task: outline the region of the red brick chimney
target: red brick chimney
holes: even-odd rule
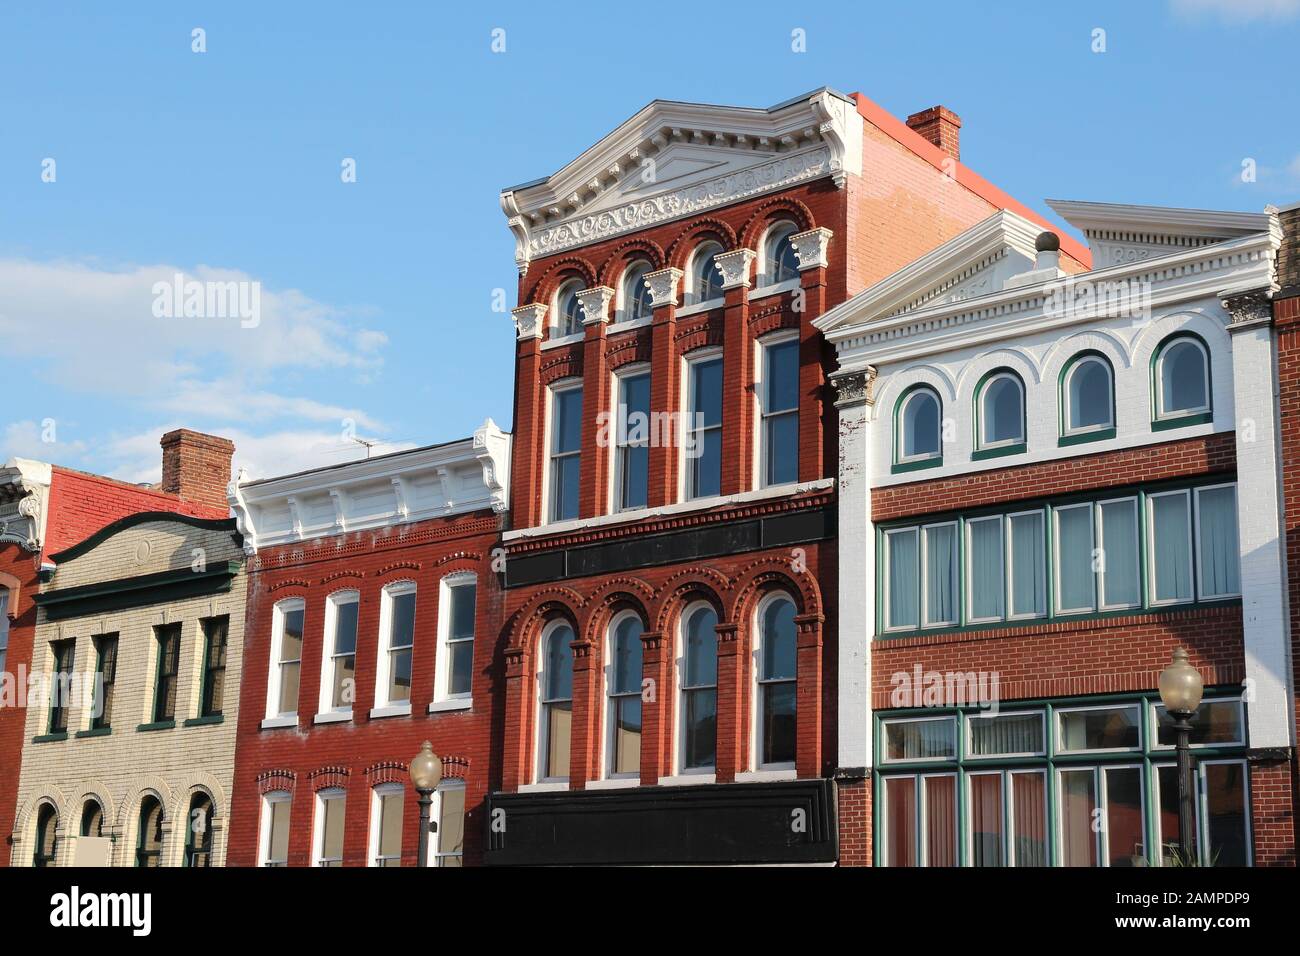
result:
[[[934,145],[945,151],[960,162],[959,131],[962,124],[959,116],[941,105],[937,105],[929,109],[907,116],[906,125]]]
[[[163,450],[161,490],[178,496],[182,500],[224,511],[228,509],[226,486],[230,480],[234,444],[227,439],[186,429],[177,429],[162,436],[160,443]]]

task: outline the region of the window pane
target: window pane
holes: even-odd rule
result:
[[[902,421],[902,457],[907,459],[938,454],[940,449],[940,411],[939,402],[933,394],[924,389],[911,394],[904,407]]]
[[[694,413],[698,418],[692,423],[694,427],[707,427],[722,424],[722,378],[723,364],[721,358],[692,363]]]
[[[553,420],[553,450],[558,453],[576,451],[580,450],[582,404],[583,390],[579,388],[570,388],[554,393]]]
[[[323,822],[322,827],[322,846],[319,854],[322,861],[331,860],[341,861],[343,853],[344,815],[345,803],[342,795],[325,797],[322,801]]]
[[[1247,844],[1247,816],[1245,774],[1245,765],[1239,762],[1206,764],[1202,766],[1205,793],[1206,819],[1205,827],[1208,841],[1209,859],[1205,862],[1215,866],[1246,866],[1249,862],[1249,850]]]
[[[475,631],[476,583],[457,584],[450,589],[451,601],[451,616],[450,637],[455,638],[473,638]]]
[[[554,460],[554,490],[553,521],[569,520],[577,517],[580,476],[580,455],[573,454]]]
[[[791,240],[794,230],[786,230],[771,246],[772,251],[769,262],[765,270],[770,282],[779,283],[798,276],[798,261]]]
[[[1110,377],[1106,366],[1098,360],[1081,360],[1072,371],[1069,382],[1069,429],[1080,429],[1111,425],[1111,408]]]
[[[716,614],[711,607],[700,607],[691,612],[687,622],[683,681],[685,686],[689,687],[717,685],[717,653]]]
[[[1058,572],[1059,587],[1058,606],[1061,611],[1094,610],[1094,565],[1092,527],[1092,504],[1056,509]]]
[[[761,735],[762,745],[760,760],[763,764],[793,763],[796,758],[796,682],[792,680],[762,685],[762,722]]]
[[[1236,700],[1204,700],[1191,720],[1192,728],[1188,738],[1191,745],[1203,745],[1243,743],[1244,739],[1241,723],[1241,706]],[[1177,734],[1173,727],[1173,720],[1161,704],[1156,706],[1158,743],[1162,746],[1176,746]]]
[[[546,777],[568,777],[570,764],[570,747],[572,716],[572,704],[570,700],[546,704],[547,738]]]
[[[721,276],[715,261],[717,252],[711,253],[704,252],[697,256],[697,269],[695,285],[696,296],[695,301],[700,302],[710,301],[723,295]]]
[[[1003,844],[1002,774],[975,774],[969,777],[971,806],[969,813],[969,823],[971,830],[971,865],[978,867],[995,867],[1004,865]]]
[[[1011,552],[1011,613],[1017,616],[1028,615],[1041,616],[1046,614],[1045,559],[1045,545],[1043,517],[1042,512],[1016,515],[1010,518]]]
[[[1151,497],[1154,574],[1154,601],[1183,601],[1192,599],[1190,547],[1190,527],[1187,493],[1181,492]]]
[[[620,412],[619,416],[620,438],[622,442],[638,443],[648,441],[649,437],[647,431],[650,406],[650,373],[639,374],[620,376]]]
[[[931,719],[902,721],[885,721],[883,725],[887,760],[894,761],[939,758],[950,758],[955,756],[955,724],[952,718],[944,717]]]
[[[1179,807],[1179,791],[1177,767],[1173,765],[1162,765],[1157,768],[1159,799],[1158,821],[1161,846],[1162,865],[1170,866],[1179,864],[1181,822]],[[1194,859],[1198,851],[1198,837],[1194,829],[1191,838],[1191,852]],[[1195,805],[1196,799],[1193,793],[1193,818],[1197,815]],[[1196,787],[1195,782],[1190,782],[1190,786]]]
[[[399,865],[401,852],[404,794],[397,791],[380,795],[380,827],[377,856],[383,861],[380,865]]]
[[[390,680],[388,692],[388,702],[393,703],[409,701],[412,680],[411,676],[412,668],[412,654],[410,648],[394,650],[390,655]]]
[[[573,662],[571,645],[574,639],[572,629],[566,624],[555,628],[549,636],[545,664],[544,687],[547,700],[566,700],[572,698],[572,674]]]
[[[789,483],[798,481],[798,415],[796,411],[767,417],[764,422],[766,447],[764,453],[766,464],[765,484],[770,485]]]
[[[333,682],[331,706],[337,709],[345,709],[351,707],[355,677],[355,655],[356,637],[359,602],[348,602],[336,605],[333,672]]]
[[[1194,411],[1209,406],[1206,392],[1205,359],[1204,354],[1198,345],[1189,340],[1181,340],[1168,345],[1162,353],[1161,358],[1163,412],[1167,414],[1182,411]]]
[[[640,747],[642,723],[642,702],[639,693],[613,699],[614,731],[612,773],[635,773],[640,769]]]
[[[640,693],[642,677],[642,647],[641,636],[643,629],[639,617],[627,616],[620,621],[615,631],[612,652],[612,693],[617,694]]]
[[[1023,440],[1023,413],[1021,393],[1019,383],[1008,375],[994,379],[986,385],[983,392],[981,421],[983,433],[983,443],[987,445]]]
[[[1042,753],[1044,744],[1043,728],[1043,715],[1039,713],[992,715],[972,715],[969,720],[971,756],[985,756]]]
[[[1045,775],[1041,771],[1011,773],[1012,829],[1012,848],[1014,855],[1013,865],[1020,867],[1047,866]]]
[[[280,662],[285,662],[300,660],[304,618],[304,610],[299,608],[283,613],[283,632],[281,640]]]
[[[1059,751],[1072,752],[1091,750],[1136,749],[1139,745],[1139,709],[1136,705],[1111,708],[1099,708],[1083,710],[1062,710],[1057,712],[1060,724]]]
[[[287,861],[288,855],[290,801],[286,799],[270,802],[271,820],[269,839],[269,849],[267,857],[268,862],[282,864]]]
[[[416,595],[412,590],[391,595],[391,614],[390,647],[395,648],[413,646]]]
[[[689,690],[683,693],[685,711],[685,742],[684,767],[688,769],[711,767],[715,765],[716,751],[716,689]]]
[[[788,600],[781,599],[770,602],[764,610],[762,643],[763,651],[762,679],[794,678],[796,674],[796,633],[794,604]]]
[[[1110,867],[1144,866],[1146,859],[1144,834],[1141,768],[1127,768],[1108,768],[1103,771],[1106,784],[1107,808],[1106,834]]]
[[[1095,771],[1090,769],[1062,771],[1060,775],[1060,840],[1062,856],[1061,863],[1066,866],[1094,867],[1098,865],[1097,834],[1094,828],[1094,812],[1097,808],[1095,784]]]
[[[884,779],[885,787],[886,819],[885,865],[909,867],[917,865],[916,846],[917,841],[916,824],[916,783],[914,777],[894,777]]]
[[[957,619],[957,537],[956,524],[925,527],[926,584],[925,625],[955,623]]]
[[[796,339],[766,346],[767,364],[766,399],[765,411],[771,412],[798,408],[799,349],[801,343]]]
[[[336,603],[335,629],[333,653],[337,655],[355,654],[359,603],[354,601]]]
[[[296,662],[281,664],[280,673],[280,689],[279,714],[296,714],[299,689],[300,664]]]
[[[1235,488],[1231,486],[1197,490],[1201,597],[1213,597],[1240,593],[1240,571]]]
[[[956,778],[949,776],[924,778],[926,842],[926,865],[932,867],[951,867],[957,864],[956,823]]]
[[[467,694],[471,692],[474,644],[470,641],[458,641],[450,645],[450,671],[448,687],[448,694]]]
[[[720,494],[721,456],[721,428],[714,428],[695,435],[696,446],[693,458],[690,459],[691,481],[689,496],[694,498],[715,496]]]
[[[438,840],[439,866],[460,866],[463,847],[465,804],[465,789],[460,786],[442,791],[440,795],[441,803],[438,831]]]
[[[915,627],[919,625],[918,548],[918,531],[914,529],[886,534],[888,589],[888,601],[886,611],[886,626],[890,628]]]
[[[1136,500],[1105,502],[1100,505],[1102,559],[1101,563],[1103,604],[1108,607],[1131,606],[1141,604],[1140,579],[1138,556],[1138,528]]]
[[[1001,516],[968,521],[970,582],[970,615],[973,620],[1001,619],[1004,615],[1004,601],[1005,587],[1003,578],[1004,560],[1002,542],[1003,521]]]

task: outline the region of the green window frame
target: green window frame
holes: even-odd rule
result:
[[[1010,367],[999,367],[984,374],[977,383],[974,393],[974,435],[972,460],[981,460],[1024,453],[1027,448],[1027,390],[1023,379],[1020,374]],[[1020,421],[1019,437],[986,441],[984,433],[986,424],[983,410],[987,389],[996,382],[1005,379],[1014,382],[1018,389]]]
[[[49,735],[66,735],[68,730],[69,702],[72,692],[72,678],[75,660],[75,638],[52,642],[50,646],[53,658],[50,704],[47,731]]]
[[[106,730],[111,728],[119,641],[117,633],[96,636],[93,640],[97,655],[96,674],[97,679],[95,700],[90,725],[91,730]]]
[[[943,466],[943,401],[937,390],[927,383],[917,383],[903,390],[895,403],[893,411],[893,444],[891,473],[901,473]],[[922,397],[929,397],[935,402],[937,409],[937,453],[906,456],[904,452],[907,437],[904,432],[906,409],[911,402]]]
[[[201,620],[201,627],[204,637],[204,651],[199,713],[200,717],[217,717],[223,714],[228,645],[229,617],[224,615]]]
[[[155,626],[156,664],[152,720],[153,724],[166,724],[175,721],[175,716],[182,624],[176,623]]]
[[[1062,368],[1058,381],[1058,424],[1059,430],[1058,447],[1105,440],[1115,438],[1117,426],[1117,406],[1115,392],[1116,379],[1113,364],[1105,354],[1095,349],[1088,349],[1073,355]],[[1073,376],[1083,365],[1097,363],[1106,370],[1108,386],[1109,423],[1075,427],[1071,427],[1070,420],[1073,409],[1070,399],[1070,390]]]
[[[1165,430],[1212,422],[1214,417],[1213,404],[1213,377],[1211,353],[1207,343],[1200,335],[1188,330],[1180,330],[1165,337],[1154,350],[1150,362],[1150,397],[1151,427],[1153,431]],[[1166,412],[1163,408],[1163,359],[1170,348],[1183,340],[1197,345],[1203,357],[1204,371],[1205,405],[1199,408],[1182,411]]]

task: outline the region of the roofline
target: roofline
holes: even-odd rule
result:
[[[242,538],[237,529],[236,521],[233,517],[220,519],[203,518],[174,512],[150,511],[131,514],[112,522],[81,541],[57,553],[49,555],[47,559],[57,564],[66,563],[83,555],[113,535],[137,525],[157,521],[173,521],[201,529],[232,532],[237,546],[242,546]]]
[[[405,456],[415,455],[466,443],[472,445],[473,437],[469,436],[448,441],[387,453],[382,455],[325,465],[301,471],[247,481],[239,484],[241,489],[251,489],[277,482],[286,481],[369,463],[381,462]]]

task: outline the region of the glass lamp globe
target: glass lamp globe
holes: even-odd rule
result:
[[[441,759],[432,752],[431,742],[427,740],[422,744],[420,753],[410,762],[410,776],[417,791],[432,791],[437,787],[442,775]]]
[[[1181,647],[1174,651],[1172,663],[1160,673],[1158,683],[1161,700],[1169,713],[1191,713],[1199,707],[1203,691],[1203,679],[1198,670],[1189,663],[1187,651]]]

